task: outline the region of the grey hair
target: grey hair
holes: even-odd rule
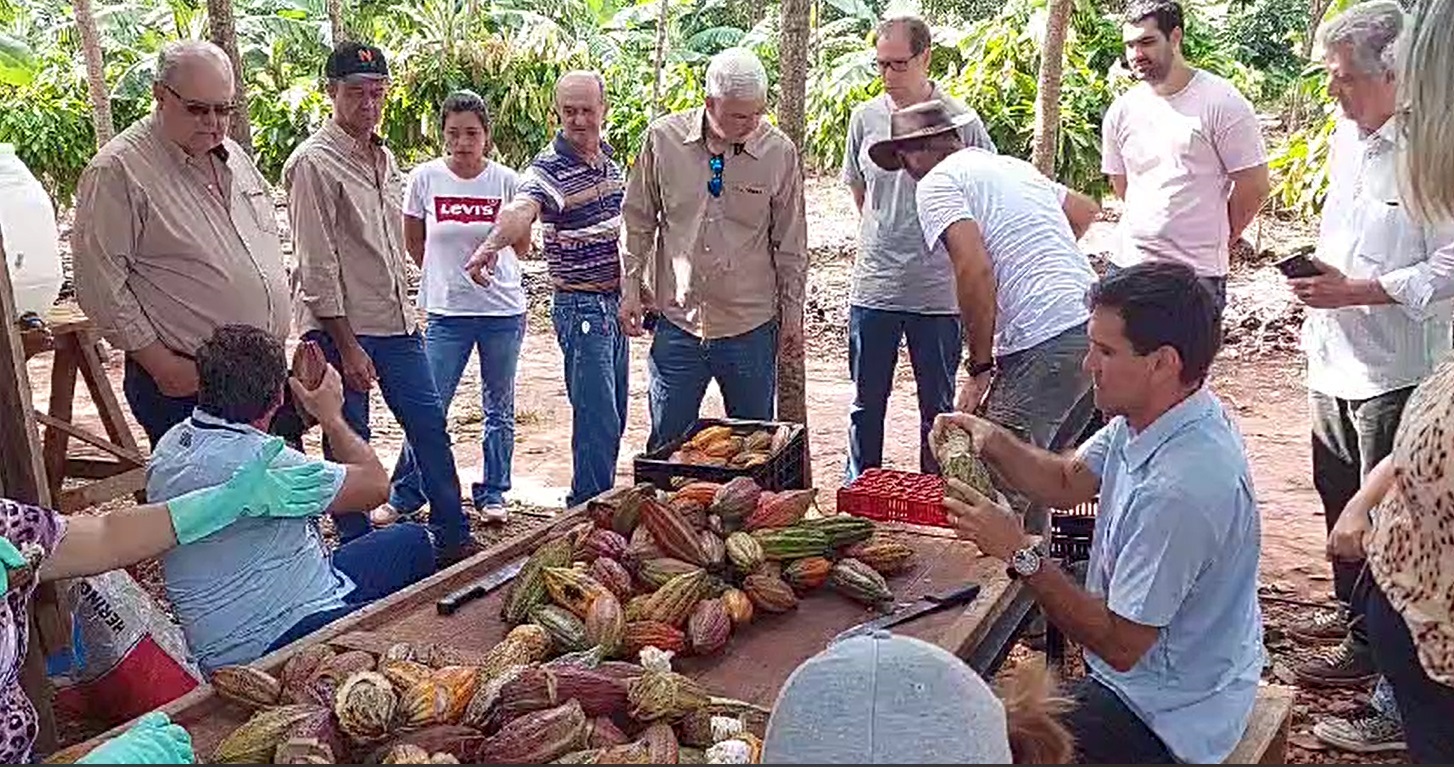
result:
[[[231,62],[226,53],[217,45],[207,40],[179,40],[166,43],[157,54],[157,61],[153,79],[154,83],[171,83],[179,70],[195,59],[212,59],[231,71]]]
[[[592,70],[572,70],[563,74],[556,82],[554,100],[558,104],[561,87],[570,79],[583,77],[592,79],[598,86],[602,104],[606,103],[606,84],[603,77],[599,72]]]
[[[1396,41],[1405,23],[1405,14],[1396,0],[1369,0],[1349,8],[1319,29],[1318,35],[1325,52],[1337,45],[1347,45],[1355,66],[1361,74],[1381,74],[1395,70]]]
[[[1454,28],[1454,0],[1424,0],[1413,23],[1406,27],[1401,44],[1401,68],[1399,82],[1399,104],[1408,111],[1401,118],[1407,139],[1402,156],[1402,181],[1405,200],[1415,214],[1429,223],[1454,221],[1454,150],[1454,117],[1454,46],[1450,46],[1450,30]]]
[[[932,29],[922,18],[911,15],[900,15],[886,18],[880,22],[875,31],[875,40],[881,40],[892,31],[901,29],[907,36],[911,55],[918,56],[928,49],[932,43]]]
[[[735,47],[726,49],[712,57],[706,72],[706,96],[714,98],[766,99],[768,94],[768,82],[766,70],[756,55],[746,48]]]

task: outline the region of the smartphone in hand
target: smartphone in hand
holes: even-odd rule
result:
[[[1310,255],[1314,252],[1313,248],[1304,247],[1299,249],[1289,256],[1276,262],[1274,266],[1288,279],[1308,278],[1315,277],[1322,274],[1322,270],[1311,260]]]

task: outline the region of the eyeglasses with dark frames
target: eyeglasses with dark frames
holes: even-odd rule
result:
[[[914,54],[907,58],[903,59],[876,59],[876,66],[881,73],[891,69],[896,72],[902,72],[906,71],[911,63],[920,56],[924,52],[919,52]]]
[[[707,187],[708,192],[715,198],[721,196],[723,189],[724,154],[718,153],[711,156],[708,161],[708,165],[712,175],[708,182]]]
[[[188,99],[180,94],[170,84],[162,83],[163,87],[181,102],[185,110],[194,117],[204,117],[210,113],[214,113],[220,118],[230,118],[238,108],[238,104],[234,102],[219,104],[204,102]]]

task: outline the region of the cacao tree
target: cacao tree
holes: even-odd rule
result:
[[[85,64],[88,98],[92,114],[96,145],[98,149],[114,136],[115,131],[109,94],[106,83],[102,47],[94,16],[91,0],[73,0],[73,16],[81,42],[82,53]]]
[[[231,62],[235,87],[235,101],[238,107],[233,113],[228,135],[246,151],[252,155],[251,127],[248,115],[248,97],[244,66],[238,49],[235,19],[231,0],[207,0],[209,38],[224,51]]]

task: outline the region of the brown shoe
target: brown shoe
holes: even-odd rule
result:
[[[1311,619],[1287,629],[1287,635],[1300,644],[1311,646],[1327,646],[1340,643],[1347,637],[1348,631],[1345,610],[1335,610],[1319,611]]]
[[[1310,660],[1294,667],[1293,672],[1299,684],[1318,687],[1365,686],[1373,682],[1378,677],[1367,648],[1357,649],[1348,638],[1337,646],[1322,653]]]

